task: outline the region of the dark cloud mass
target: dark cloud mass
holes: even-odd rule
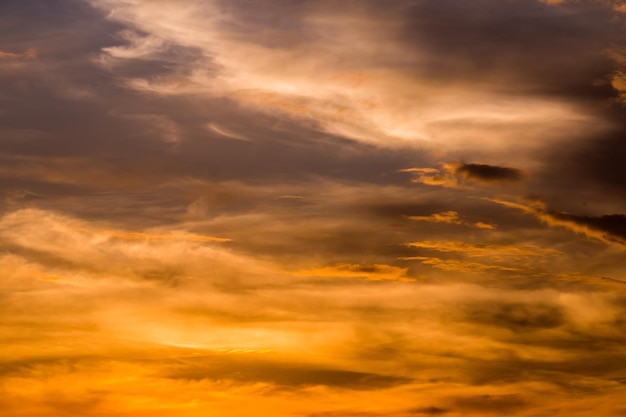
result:
[[[626,0],[370,0],[356,1],[228,0],[25,0],[0,2],[0,333],[0,408],[6,417],[239,416],[482,417],[488,415],[579,417],[624,415],[625,377],[626,249]]]
[[[606,233],[609,237],[618,241],[626,242],[626,215],[620,214],[605,215],[597,217],[590,217],[574,215],[562,213],[554,213],[555,218],[566,221],[570,221],[578,225],[590,227],[592,229],[602,233]]]
[[[470,180],[482,182],[519,181],[523,176],[522,172],[517,169],[507,167],[495,166],[485,164],[465,163],[455,168],[455,173]]]

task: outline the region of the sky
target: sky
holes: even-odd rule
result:
[[[5,417],[341,417],[626,416],[626,108],[626,0],[4,0],[0,5],[0,409]]]

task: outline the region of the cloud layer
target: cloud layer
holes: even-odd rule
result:
[[[625,6],[622,1],[456,0],[328,1],[246,0],[24,0],[0,5],[0,19],[7,35],[0,50],[0,81],[4,106],[0,112],[0,323],[0,408],[7,417],[242,416],[372,417],[524,415],[620,417],[626,410],[619,401],[625,395],[626,237],[624,78],[626,71]]]

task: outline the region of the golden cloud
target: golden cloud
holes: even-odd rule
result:
[[[360,264],[339,264],[332,266],[301,270],[294,272],[295,275],[306,276],[336,277],[353,278],[362,278],[374,281],[388,280],[397,281],[413,281],[406,276],[407,269],[389,265],[377,264],[366,265]]]
[[[436,213],[428,216],[407,216],[408,219],[415,221],[420,221],[436,223],[442,223],[462,225],[466,225],[483,229],[495,229],[496,227],[494,225],[482,222],[472,223],[463,221],[456,211],[448,211],[444,212]]]

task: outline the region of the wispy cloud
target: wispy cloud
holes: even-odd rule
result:
[[[340,264],[333,266],[302,270],[295,272],[296,275],[309,276],[334,277],[363,278],[374,281],[385,280],[412,281],[407,275],[407,268],[400,268],[395,266],[375,264],[373,265],[347,264]]]
[[[408,216],[409,219],[415,221],[420,221],[438,223],[442,223],[462,225],[467,225],[483,229],[495,229],[496,226],[484,222],[470,223],[463,220],[456,211],[445,211],[447,212],[436,213],[426,216]]]
[[[9,60],[14,59],[22,59],[29,60],[34,59],[38,56],[38,51],[34,48],[30,48],[22,52],[12,52],[4,51],[0,50],[0,60],[5,59]]]
[[[518,131],[539,123],[556,127],[577,118],[586,129],[595,129],[590,119],[566,102],[543,97],[502,95],[498,90],[487,85],[480,93],[466,85],[457,82],[452,90],[445,82],[397,69],[401,63],[418,65],[426,59],[420,53],[394,41],[404,28],[393,8],[383,13],[373,5],[366,4],[349,12],[343,8],[321,5],[308,9],[303,6],[292,6],[281,11],[293,24],[262,32],[262,36],[252,37],[245,25],[265,25],[278,15],[271,12],[261,14],[256,22],[249,18],[248,11],[235,4],[227,7],[219,2],[188,2],[184,8],[173,2],[162,2],[158,6],[132,2],[93,0],[93,5],[106,11],[111,19],[133,27],[119,34],[125,45],[103,48],[103,59],[128,60],[153,58],[165,54],[164,61],[173,63],[170,73],[148,78],[137,77],[128,79],[127,86],[140,91],[157,94],[225,96],[253,109],[292,118],[300,123],[312,125],[326,132],[381,146],[428,146],[433,140],[447,148],[458,143],[456,126],[460,123],[489,126],[490,137],[481,141],[484,151],[497,135],[511,136],[510,126],[515,125]],[[177,47],[200,51],[196,58],[181,62],[173,62],[166,57]],[[327,43],[321,33],[332,34],[333,43]],[[495,106],[490,103],[506,101],[506,106]],[[287,33],[293,42],[280,41]],[[302,53],[302,45],[307,46],[307,54]]]
[[[536,202],[533,204],[525,204],[503,200],[495,199],[492,202],[508,207],[518,209],[533,215],[538,219],[550,226],[556,226],[563,227],[591,238],[597,239],[609,244],[613,244],[621,246],[626,246],[626,215],[619,214],[605,215],[597,217],[576,215],[550,210],[542,202]]]

